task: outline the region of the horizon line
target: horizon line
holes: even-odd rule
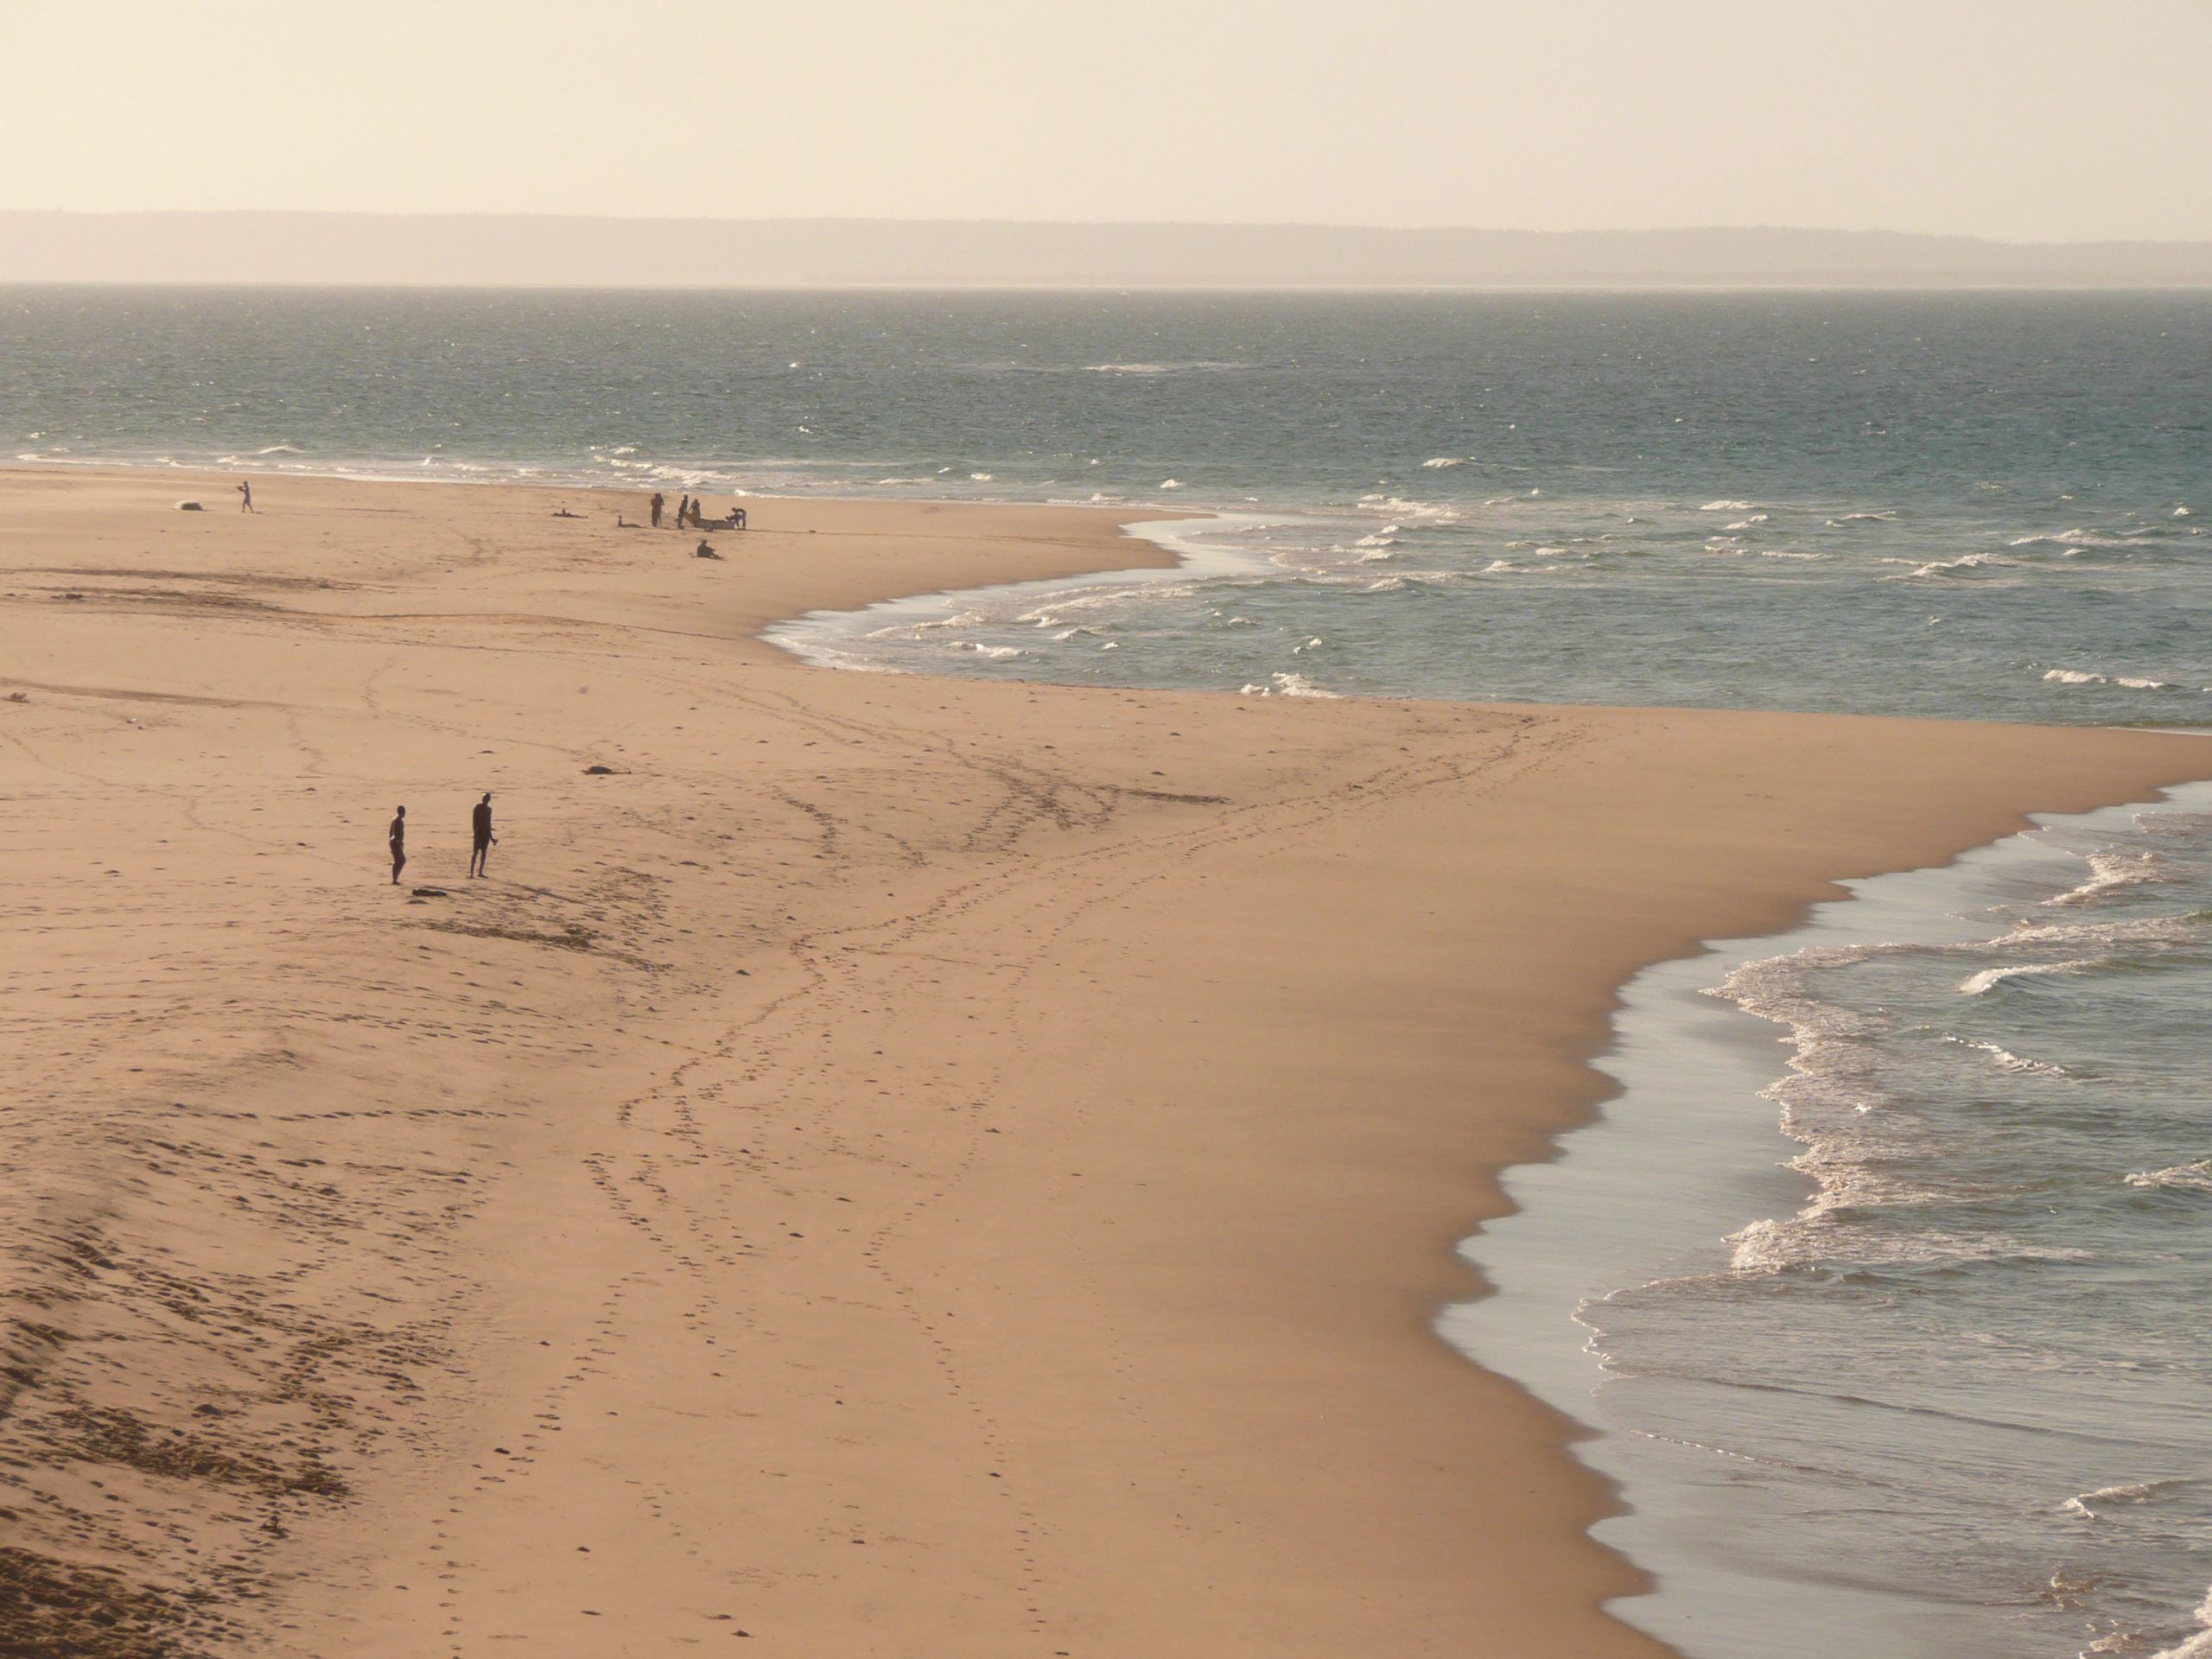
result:
[[[86,208],[0,207],[0,217],[49,217],[75,219],[287,218],[508,222],[556,220],[647,225],[923,226],[1037,230],[1100,230],[1341,232],[1376,235],[1483,235],[1537,238],[1700,236],[1751,234],[1972,243],[2002,249],[2080,249],[2120,246],[2169,248],[2212,247],[2212,237],[2161,236],[2151,234],[2021,238],[1969,231],[1937,231],[1761,221],[1691,223],[1652,226],[1535,227],[1468,223],[1407,224],[1317,219],[1140,219],[1136,218],[1067,219],[871,213],[738,215],[689,213],[635,213],[611,211],[264,207]]]

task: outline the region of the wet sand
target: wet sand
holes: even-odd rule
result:
[[[607,495],[267,479],[246,518],[225,479],[22,471],[0,474],[0,1028],[11,1086],[0,1112],[7,1357],[0,1371],[0,1628],[23,1654],[584,1655],[720,1648],[802,1655],[1657,1654],[1599,1608],[1639,1579],[1584,1535],[1610,1496],[1566,1451],[1573,1426],[1444,1347],[1432,1321],[1474,1287],[1455,1244],[1500,1205],[1496,1175],[1592,1111],[1615,988],[1702,938],[1772,931],[1844,877],[1937,861],[2047,811],[2126,800],[2209,771],[2198,741],[2143,734],[1759,715],[1277,700],[975,683],[808,670],[755,637],[776,619],[905,593],[1160,562],[1103,512],[760,500],[717,563],[690,556],[697,534],[616,530]],[[501,836],[485,881],[466,878],[468,807],[492,789]],[[389,885],[384,829],[401,801],[413,827],[405,884]]]

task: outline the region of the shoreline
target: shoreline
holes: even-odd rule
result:
[[[674,1642],[736,1624],[791,1652],[867,1653],[957,1629],[972,1652],[1337,1653],[1485,1639],[1510,1651],[1661,1652],[1598,1608],[1644,1580],[1586,1534],[1611,1497],[1567,1452],[1580,1428],[1437,1340],[1438,1311],[1471,1293],[1458,1242],[1507,1209],[1502,1172],[1546,1160],[1611,1092],[1595,1071],[1621,984],[1710,938],[1773,933],[1850,876],[1932,861],[1998,838],[2028,810],[2082,810],[2203,774],[2197,744],[2145,733],[1694,711],[1256,698],[803,672],[756,631],[805,610],[1132,563],[1116,512],[752,498],[776,518],[696,566],[672,539],[547,518],[563,489],[485,486],[456,524],[366,484],[285,482],[263,516],[170,511],[182,473],[0,472],[11,690],[35,687],[10,752],[43,781],[41,806],[96,833],[33,855],[44,890],[10,986],[26,1060],[75,1064],[16,1121],[65,1125],[98,1098],[104,1139],[41,1141],[28,1165],[123,1278],[72,1293],[111,1338],[44,1369],[0,1429],[50,1495],[4,1541],[151,1589],[147,1619],[212,1639],[179,1605],[193,1567],[167,1544],[60,1548],[55,1516],[96,1516],[86,1471],[132,1471],[127,1499],[265,1589],[274,1652],[411,1652],[453,1630],[588,1652],[592,1628]],[[428,777],[454,796],[490,781],[521,826],[487,889],[385,905],[373,800]],[[180,1130],[118,1054],[84,1055],[69,1003],[133,1006],[135,967],[85,928],[117,878],[139,914],[200,918],[163,977],[165,1049],[133,1023],[130,1052],[177,1099],[251,1103],[282,1159],[208,1109]],[[158,1274],[228,1287],[287,1260],[285,1343],[321,1357],[306,1425],[229,1339],[156,1341]],[[353,1167],[323,1205],[376,1240],[376,1273],[274,1186],[295,1156]],[[245,1516],[235,1480],[176,1481],[130,1451],[168,1435],[270,1476]],[[395,1092],[438,1104],[400,1157],[374,1137]],[[112,1176],[165,1138],[222,1179]],[[410,1389],[374,1388],[347,1358],[372,1328]],[[250,1017],[206,988],[205,929],[226,925],[225,986]],[[213,901],[243,846],[279,878]],[[149,1434],[118,1449],[80,1428],[124,1411]],[[313,834],[296,849],[252,821],[275,805]]]
[[[1438,1332],[1478,1364],[1496,1365],[1592,1431],[1574,1455],[1621,1485],[1625,1503],[1593,1533],[1662,1574],[1660,1592],[1623,1616],[1662,1641],[1700,1637],[1700,1653],[1728,1656],[1833,1652],[1835,1629],[1851,1629],[1867,1653],[1994,1651],[1993,1631],[1974,1621],[2015,1605],[2002,1590],[1956,1605],[1936,1586],[1878,1587],[1859,1576],[1807,1563],[1795,1574],[1750,1559],[1723,1519],[1732,1488],[1697,1467],[1695,1448],[1724,1458],[1739,1453],[1685,1439],[1681,1460],[1655,1455],[1639,1437],[1669,1442],[1694,1426],[1618,1402],[1618,1393],[1649,1385],[1641,1370],[1622,1368],[1592,1309],[1660,1281],[1724,1273],[1743,1230],[1806,1211],[1824,1188],[1801,1164],[1809,1141],[1786,1133],[1775,1091],[1794,1075],[1810,1037],[1777,1014],[1753,1013],[1722,990],[1743,968],[1827,949],[1953,947],[2002,936],[1985,908],[1993,889],[2025,874],[2068,870],[2069,855],[2037,836],[2205,808],[2212,786],[2199,783],[2081,815],[2037,814],[2033,827],[1937,864],[1851,881],[1847,895],[1815,905],[1796,925],[1766,936],[1707,940],[1698,953],[1645,968],[1624,987],[1610,1050],[1595,1065],[1618,1084],[1618,1099],[1562,1140],[1554,1161],[1515,1168],[1503,1182],[1514,1211],[1465,1241],[1461,1249],[1493,1293],[1444,1311]],[[1781,1480],[1781,1493],[1733,1494],[1733,1503],[1804,1501]],[[1632,1205],[1658,1179],[1650,1203]]]

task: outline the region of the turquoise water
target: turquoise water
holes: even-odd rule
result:
[[[1104,586],[1043,613],[1015,601],[815,631],[813,644],[849,663],[977,675],[1198,687],[1802,708],[2089,721],[2211,718],[2212,295],[1243,296],[407,294],[14,289],[0,292],[0,454],[474,479],[523,477],[649,488],[1155,503],[1243,514],[1205,537],[1225,562],[1205,582]]]
[[[2212,296],[1324,296],[513,295],[0,290],[0,453],[63,464],[121,461],[288,472],[544,481],[634,489],[1071,500],[1203,511],[1166,533],[1193,556],[1183,570],[929,598],[785,630],[792,649],[845,666],[1307,696],[1385,694],[1768,707],[2104,723],[2212,723]],[[1662,1572],[1662,1592],[1623,1608],[1701,1658],[2212,1653],[2197,1615],[2212,1580],[2212,1370],[2194,1303],[2212,1265],[2212,798],[2065,823],[1944,873],[1884,879],[1802,934],[1657,970],[1631,992],[1615,1065],[1630,1092],[1559,1164],[1516,1175],[1528,1215],[1474,1243],[1508,1294],[1446,1322],[1452,1335],[1609,1430],[1589,1455],[1623,1478],[1635,1512],[1601,1530]]]

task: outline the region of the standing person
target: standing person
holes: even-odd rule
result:
[[[243,480],[236,486],[242,498],[241,512],[257,512],[253,503],[250,480]]]
[[[389,842],[392,861],[392,884],[399,884],[401,872],[407,860],[404,843],[406,829],[405,820],[406,808],[402,804],[397,808],[397,813],[390,826]]]
[[[664,504],[664,496],[657,490],[651,497],[649,504],[652,528],[660,529]]]
[[[492,794],[486,791],[473,810],[473,847],[470,870],[471,877],[483,877],[489,847],[498,840],[493,830]]]
[[[686,527],[690,508],[690,499],[687,493],[680,498],[677,516],[677,528],[680,531]]]

